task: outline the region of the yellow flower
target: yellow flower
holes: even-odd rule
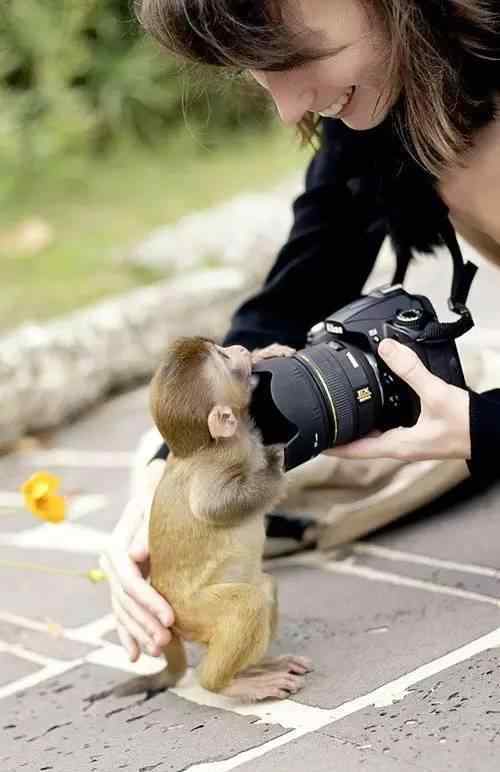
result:
[[[103,581],[107,578],[106,574],[102,570],[98,568],[94,568],[89,570],[86,575],[93,583],[97,583]]]
[[[46,472],[37,472],[30,477],[21,487],[26,507],[36,516],[43,520],[54,523],[62,522],[65,518],[66,504],[65,498],[56,493],[59,487],[60,482],[58,478]]]

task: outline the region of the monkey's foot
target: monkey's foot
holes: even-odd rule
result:
[[[290,654],[264,660],[263,665],[265,668],[273,670],[286,670],[290,673],[302,675],[306,673],[311,672],[314,668],[311,660],[307,657],[292,655]]]
[[[252,702],[271,698],[274,699],[284,699],[300,690],[304,684],[304,678],[286,671],[276,672],[270,671],[252,675],[248,674],[237,676],[234,680],[222,693],[226,696],[235,697],[241,700]]]
[[[244,671],[244,675],[249,675],[272,671],[284,671],[300,675],[310,672],[314,669],[310,658],[293,655],[282,655],[282,656],[264,659],[262,662],[255,666],[251,667]]]

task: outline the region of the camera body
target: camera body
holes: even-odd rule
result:
[[[430,325],[439,322],[431,301],[424,296],[410,294],[400,285],[385,285],[354,301],[315,326],[309,331],[307,340],[309,347],[324,343],[340,351],[345,350],[346,359],[352,364],[353,349],[358,349],[376,363],[376,371],[382,398],[381,414],[377,424],[377,429],[384,430],[398,426],[410,426],[416,422],[420,413],[420,400],[414,391],[391,371],[377,353],[378,346],[382,339],[391,338],[414,350],[428,370],[448,383],[465,388],[464,377],[454,339],[429,340],[425,334]],[[372,398],[362,389],[370,387],[368,383],[356,390],[356,399],[362,403]]]
[[[267,443],[279,442],[285,445],[285,468],[290,469],[308,460],[324,450],[362,437],[374,429],[383,431],[398,426],[412,426],[420,415],[420,401],[416,393],[390,370],[377,352],[380,341],[385,338],[391,338],[413,349],[429,371],[452,385],[466,387],[454,338],[446,333],[448,325],[440,323],[428,297],[407,293],[401,285],[385,285],[372,291],[332,314],[309,330],[306,347],[290,357],[265,360],[255,366],[258,382],[252,399],[251,412]]]

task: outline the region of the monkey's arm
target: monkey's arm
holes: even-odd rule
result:
[[[193,476],[191,480],[189,501],[193,515],[218,521],[225,522],[233,518],[240,518],[260,509],[266,510],[278,502],[284,493],[285,483],[283,469],[284,454],[281,446],[274,445],[264,447],[266,463],[261,469],[253,470],[246,461],[238,461],[221,470],[214,469],[215,465],[202,465]]]

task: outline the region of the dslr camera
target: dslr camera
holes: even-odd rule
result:
[[[429,299],[425,296],[410,294],[399,284],[380,287],[327,317],[309,331],[306,346],[290,357],[270,358],[259,363],[253,368],[257,378],[251,404],[251,414],[262,433],[265,444],[280,443],[285,445],[285,468],[289,470],[303,463],[329,448],[356,440],[375,429],[382,431],[399,426],[411,426],[417,421],[420,411],[420,402],[416,393],[392,372],[376,352],[383,338],[391,338],[411,348],[433,374],[458,387],[465,387],[464,377],[454,339],[474,325],[467,308],[460,302],[449,306],[460,315],[459,321],[440,323]]]

